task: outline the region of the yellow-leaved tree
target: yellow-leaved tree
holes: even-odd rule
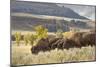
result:
[[[36,32],[36,35],[38,40],[42,38],[47,38],[48,34],[47,36],[48,29],[47,29],[41,25],[40,25],[38,26],[37,26],[34,28]]]
[[[19,44],[21,40],[21,33],[20,32],[16,32],[14,35],[16,42],[16,43],[19,47]]]

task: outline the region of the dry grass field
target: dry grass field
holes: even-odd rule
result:
[[[44,52],[41,51],[37,54],[32,54],[31,51],[31,47],[33,46],[29,45],[31,44],[25,45],[24,41],[21,41],[19,47],[14,40],[13,42],[12,40],[11,55],[12,53],[11,57],[11,61],[12,65],[26,65],[41,64],[58,63],[73,62],[89,61],[94,61],[96,60],[95,56],[96,58],[95,54],[96,56],[95,46],[88,46],[80,48],[69,48],[68,50],[66,49],[61,50],[56,48],[56,49]],[[65,37],[66,37],[73,36],[70,34],[74,32],[67,32],[63,34]],[[28,32],[24,33],[22,34],[28,34],[26,33]],[[30,33],[32,33],[31,31]]]
[[[60,63],[69,62],[73,62],[88,61],[94,61],[95,59],[95,46],[91,47],[92,46],[85,47],[80,48],[82,49],[78,48],[70,48],[69,50],[63,49],[65,50],[61,50],[55,49],[50,51],[44,52],[40,52],[36,55],[37,54],[31,54],[30,48],[32,47],[28,45],[29,46],[26,46],[22,45],[18,46],[13,43],[12,46],[11,50],[12,49],[11,55],[12,53],[11,61],[12,65],[24,65],[37,64],[41,64],[56,63]]]

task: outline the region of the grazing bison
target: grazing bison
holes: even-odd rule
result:
[[[66,39],[65,41],[64,39],[63,48],[66,49],[67,49],[75,47],[80,48],[80,47],[75,41],[70,39]]]
[[[81,47],[73,40],[69,39],[65,38],[67,39],[61,38],[55,38],[54,41],[50,41],[54,43],[48,43],[51,45],[51,49],[56,49],[54,48],[63,49],[67,49],[75,47]]]
[[[83,36],[84,32],[75,32],[70,38],[71,41],[74,42],[76,43],[74,44],[78,47],[79,47],[83,46],[81,44],[81,42],[83,39],[82,38],[82,34]]]
[[[94,32],[79,32],[75,33],[71,39],[75,41],[77,44],[78,45],[81,47],[83,46],[87,46],[91,45],[92,46],[96,44],[95,41],[96,43],[96,33]]]
[[[31,52],[36,54],[40,51],[45,51],[50,50],[49,43],[48,39],[46,38],[47,39],[41,38],[43,39],[40,39],[36,45],[37,46],[33,46],[31,49]]]
[[[62,38],[52,38],[50,39],[49,40],[49,44],[53,44],[54,43],[58,40]]]
[[[59,42],[57,46],[58,49],[63,49],[63,44],[65,40],[62,38]]]
[[[71,36],[69,39],[70,40],[72,40],[73,44],[75,41],[75,45],[73,45],[74,48],[74,46],[78,47],[87,46],[91,45],[92,46],[96,44],[95,41],[96,43],[96,33],[92,31],[90,32],[76,32],[72,35]]]
[[[50,41],[49,42],[50,48],[53,49],[57,48],[58,46],[61,42],[62,38],[55,38]]]
[[[96,33],[94,32],[88,32],[84,34],[83,34],[82,38],[83,42],[81,44],[84,46],[92,45],[90,46],[96,45]]]
[[[90,46],[96,45],[96,33],[94,32],[76,32],[72,34],[70,38],[52,38],[48,39],[50,38],[47,38],[43,39],[45,38],[40,39],[36,45],[37,46],[33,46],[31,49],[31,52],[36,54],[40,51],[48,51],[56,48],[61,49],[67,49],[75,47],[80,48],[84,46],[87,46],[92,45]]]
[[[62,38],[53,38],[49,39],[49,46],[52,50],[53,49],[57,48],[57,46]]]

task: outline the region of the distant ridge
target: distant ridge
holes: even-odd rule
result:
[[[91,23],[86,20],[90,20],[89,19],[83,16],[81,16],[77,13],[72,10],[72,9],[65,7],[58,6],[57,4],[51,3],[44,3],[30,2],[26,2],[20,1],[22,2],[16,1],[18,2],[13,1],[12,3],[11,1],[11,26],[12,30],[20,30],[29,31],[33,31],[33,27],[39,25],[43,25],[47,28],[49,32],[56,32],[57,30],[57,24],[55,23],[59,22],[60,22],[60,23],[62,26],[62,30],[65,31],[69,31],[70,28],[83,29],[89,29],[94,28],[94,23]],[[78,20],[76,21],[76,19],[80,19]],[[59,19],[59,21],[56,20]],[[86,21],[86,22],[84,21],[85,19]],[[73,21],[74,19],[75,21]]]
[[[11,2],[11,12],[15,13],[13,12],[20,12],[18,13],[22,12],[20,13],[24,12],[22,13],[27,13],[41,15],[47,15],[54,16],[65,17],[77,19],[89,19],[83,16],[81,16],[72,10],[72,9],[65,7],[58,6],[57,4],[51,3],[43,3],[33,2],[29,2],[17,1],[15,2]]]

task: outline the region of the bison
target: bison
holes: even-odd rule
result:
[[[69,40],[71,40],[71,42],[76,43],[72,46],[74,47],[74,46],[78,47],[89,46],[89,45],[92,46],[96,44],[96,33],[94,32],[74,32],[76,33],[72,33],[74,34],[70,36]],[[66,39],[66,38],[65,37],[65,39]],[[68,40],[68,39],[67,38],[67,40]],[[67,41],[67,43],[68,43],[68,42]]]
[[[62,38],[55,38],[51,40],[50,39],[49,44],[51,49],[53,49],[57,48],[60,43],[61,45],[61,42]]]
[[[73,46],[81,47],[82,45],[81,46],[82,35],[85,33],[83,32],[76,32],[72,35],[71,36],[69,39],[70,40],[74,43],[76,44]]]
[[[82,47],[83,46],[90,46],[88,45],[92,46],[96,44],[95,41],[96,43],[96,33],[94,32],[79,32],[75,33],[72,37],[72,38],[69,39],[76,41],[74,42],[76,42],[78,46]]]
[[[63,48],[63,49],[67,49],[75,47],[80,48],[80,47],[75,41],[70,39],[66,39],[65,41],[64,39]]]
[[[94,32],[76,32],[72,34],[70,38],[49,38],[51,39],[47,38],[44,38],[40,39],[36,45],[37,46],[33,46],[31,49],[31,52],[36,54],[40,51],[44,51],[43,52],[51,50],[56,48],[61,49],[65,49],[74,48],[72,47],[80,48],[84,46],[89,46],[90,45],[91,46],[96,45],[96,33]]]
[[[40,39],[36,45],[37,46],[33,46],[31,49],[31,52],[36,54],[40,51],[45,51],[50,50],[49,43],[48,39],[47,39],[41,38],[43,39]]]
[[[80,43],[84,46],[89,46],[90,45],[91,46],[96,45],[96,33],[94,32],[88,32],[84,34],[83,33],[82,40],[84,40]]]

